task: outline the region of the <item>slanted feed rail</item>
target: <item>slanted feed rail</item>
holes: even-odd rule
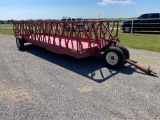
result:
[[[35,21],[31,20],[33,21],[13,21],[13,26],[14,34],[16,38],[16,43],[19,50],[23,50],[24,48],[24,43],[30,43],[43,47],[48,50],[59,54],[63,54],[71,56],[77,58],[82,58],[90,56],[97,56],[100,52],[104,52],[103,56],[103,60],[105,61],[107,67],[114,68],[118,68],[123,66],[126,62],[130,64],[131,64],[137,68],[139,69],[142,67],[136,67],[139,65],[135,65],[131,63],[130,63],[129,56],[129,51],[124,47],[119,45],[118,33],[119,21],[57,21],[53,20],[49,21]],[[149,72],[142,70],[148,74],[155,74],[153,71]]]

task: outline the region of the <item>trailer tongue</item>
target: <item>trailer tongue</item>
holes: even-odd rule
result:
[[[103,59],[107,67],[112,68],[118,68],[123,67],[124,63],[128,63],[132,65],[138,69],[150,75],[156,75],[156,73],[151,70],[150,69],[150,68],[147,69],[140,66],[129,60],[130,55],[128,50],[124,47],[123,46],[119,46],[118,31],[119,25],[119,21],[59,21],[52,20],[48,21],[13,21],[13,26],[14,34],[16,38],[16,43],[19,50],[23,50],[24,48],[24,43],[31,43],[45,48],[50,51],[60,54],[63,54],[71,56],[77,58],[82,58],[90,56],[98,56],[99,52],[104,52],[103,57]]]
[[[126,62],[132,65],[136,68],[144,72],[149,75],[156,76],[157,76],[157,73],[151,70],[149,65],[148,69],[145,68],[139,65],[138,65],[130,60],[126,59],[125,60]]]

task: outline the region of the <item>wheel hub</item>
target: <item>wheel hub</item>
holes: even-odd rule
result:
[[[113,52],[111,52],[107,54],[106,57],[106,61],[111,65],[116,65],[117,64],[119,59],[118,58],[117,54]]]

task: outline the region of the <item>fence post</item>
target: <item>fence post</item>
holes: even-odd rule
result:
[[[135,20],[132,20],[131,32],[132,35],[133,32],[133,21]]]

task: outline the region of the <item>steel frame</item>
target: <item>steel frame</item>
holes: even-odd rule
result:
[[[93,43],[98,45],[98,48],[101,49],[105,46],[101,43],[102,41],[101,40],[105,38],[107,40],[114,40],[118,42],[118,28],[119,22],[117,21],[90,21],[76,22],[48,21],[13,21],[13,25],[14,33],[15,36],[22,36],[26,39],[36,40],[50,44],[56,44],[56,38],[58,38],[59,44],[58,46],[61,46],[62,41],[63,42],[65,43],[65,47],[68,48],[68,44],[70,40],[71,42],[76,39],[77,43],[77,50],[82,49],[83,49],[82,41],[83,42],[84,41],[88,43],[88,47],[90,48],[91,47]],[[110,24],[112,24],[112,28],[109,28]],[[78,29],[76,29],[80,27],[80,25],[82,30]],[[72,45],[72,49],[74,49],[73,43]],[[114,30],[116,30],[114,34],[113,36],[113,33]],[[53,40],[51,43],[51,39]],[[109,41],[105,42],[108,43]],[[61,40],[64,39],[64,41]],[[87,26],[88,28],[85,27]]]

